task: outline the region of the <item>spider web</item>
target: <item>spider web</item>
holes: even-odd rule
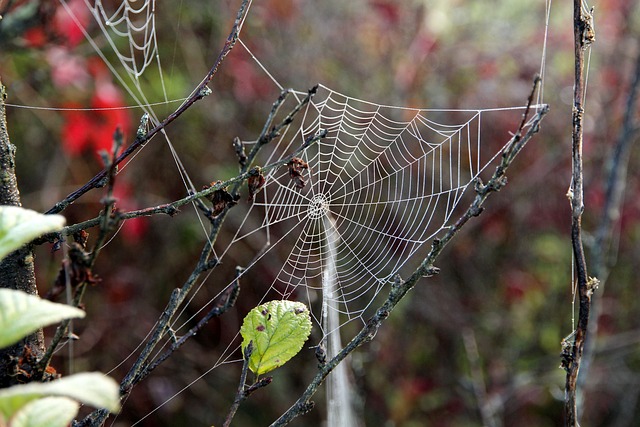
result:
[[[326,131],[326,137],[305,150],[296,164],[305,166],[297,169],[291,166],[274,170],[267,175],[264,188],[256,197],[251,209],[257,211],[262,219],[260,227],[242,224],[229,247],[244,239],[255,239],[256,233],[266,236],[266,251],[242,273],[249,274],[259,264],[261,283],[272,281],[264,290],[263,301],[278,298],[304,301],[308,306],[321,333],[318,341],[327,349],[327,357],[334,357],[342,348],[342,338],[350,339],[355,333],[353,329],[347,331],[342,327],[351,322],[363,324],[372,315],[377,297],[386,293],[397,274],[412,272],[425,255],[430,243],[457,219],[456,208],[484,170],[495,162],[502,149],[482,146],[483,116],[520,109],[472,110],[415,109],[382,105],[346,96],[321,85],[298,127],[280,139],[270,154],[264,157],[263,164],[287,158],[311,135]],[[327,401],[334,403],[328,413],[328,425],[354,425],[349,402],[351,392],[345,365],[341,363],[327,379]]]
[[[353,321],[363,323],[371,313],[376,297],[385,293],[396,275],[411,271],[426,252],[429,243],[457,219],[456,210],[475,181],[500,153],[500,147],[484,147],[482,143],[484,116],[523,108],[455,110],[409,108],[373,103],[345,95],[320,84],[315,98],[308,104],[298,125],[288,128],[270,150],[264,149],[257,164],[265,164],[286,158],[310,136],[326,129],[327,136],[300,154],[307,167],[301,170],[304,186],[284,167],[273,170],[266,176],[266,184],[239,223],[234,238],[217,248],[216,255],[221,261],[240,242],[255,241],[266,248],[247,266],[242,275],[250,275],[258,266],[268,274],[262,286],[263,300],[281,298],[300,300],[307,303],[324,340],[329,336],[341,338],[341,327]],[[110,69],[138,104],[148,112],[154,125],[159,122],[147,101],[139,80],[155,61],[162,78],[155,23],[155,0],[125,0],[113,11],[99,1],[84,1],[121,66],[122,74],[112,65]],[[187,191],[196,190],[168,138],[164,133]],[[233,352],[239,344],[235,339],[211,369],[232,360]],[[177,333],[197,314],[172,326]],[[87,38],[104,60],[110,63],[86,31]],[[125,82],[122,73],[128,77],[134,88]]]
[[[310,306],[321,299],[327,270],[332,270],[336,288],[322,307],[323,314],[314,313],[319,326],[329,307],[334,307],[346,322],[363,317],[376,296],[427,242],[449,225],[465,190],[471,185],[492,158],[483,161],[480,154],[480,142],[482,110],[452,111],[447,116],[458,116],[454,122],[442,122],[443,111],[385,106],[351,98],[321,85],[306,113],[304,120],[291,138],[283,140],[266,161],[279,160],[287,156],[308,136],[326,130],[327,136],[304,151],[302,158],[309,167],[302,171],[306,184],[301,190],[284,167],[268,175],[264,190],[256,199],[254,206],[263,216],[261,227],[273,239],[269,251],[284,244],[291,249],[274,276],[270,289],[282,298],[304,298]],[[241,227],[235,242],[254,234],[255,230]],[[335,268],[329,268],[328,258],[335,258]]]
[[[124,0],[114,12],[107,12],[101,0],[96,0],[93,6],[88,7],[101,27],[111,29],[115,35],[126,39],[129,52],[123,53],[114,44],[113,46],[119,60],[125,67],[127,73],[135,78],[139,78],[157,56],[158,50],[156,37],[155,14],[155,0],[144,1]],[[139,7],[135,7],[136,2]]]

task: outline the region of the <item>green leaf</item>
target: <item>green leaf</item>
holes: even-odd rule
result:
[[[70,306],[51,302],[21,291],[6,289],[0,289],[0,348],[7,347],[40,328],[70,318],[81,318],[85,316],[85,311]]]
[[[29,403],[40,398],[52,396],[67,397],[97,408],[105,408],[111,412],[119,411],[119,386],[115,381],[101,373],[80,373],[45,383],[33,383],[14,386],[7,389],[0,390],[0,415],[6,419],[10,418]]]
[[[309,311],[304,303],[291,301],[280,300],[266,303],[251,310],[244,319],[241,329],[241,334],[243,338],[242,348],[245,349],[249,342],[253,341],[253,351],[249,360],[249,368],[257,375],[263,374],[281,366],[298,353],[309,336],[311,329],[311,321]]]
[[[0,260],[12,252],[40,236],[47,233],[60,230],[64,227],[65,221],[65,217],[58,215],[46,215],[30,210],[14,206],[0,206]]]
[[[71,399],[64,397],[49,397],[36,400],[31,402],[26,405],[19,411],[15,415],[11,420],[8,427],[67,427],[77,414],[79,407],[79,403]]]

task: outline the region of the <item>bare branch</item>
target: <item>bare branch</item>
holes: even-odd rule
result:
[[[593,10],[587,10],[585,0],[574,0],[574,53],[575,57],[574,98],[572,118],[572,177],[569,195],[572,216],[571,235],[579,300],[578,322],[575,330],[572,334],[572,342],[563,340],[562,365],[567,372],[565,387],[565,426],[578,427],[578,418],[576,401],[577,387],[577,379],[588,329],[591,304],[591,297],[597,285],[597,280],[588,278],[586,261],[582,239],[581,219],[584,210],[583,189],[583,170],[582,159],[583,137],[584,98],[585,88],[585,50],[595,39],[593,24]]]
[[[619,225],[625,190],[627,182],[628,163],[632,146],[636,143],[640,132],[637,121],[638,105],[638,98],[640,90],[640,51],[636,58],[636,62],[626,101],[623,122],[615,145],[605,166],[605,197],[601,219],[596,230],[593,245],[589,247],[591,255],[590,259],[592,272],[600,281],[600,290],[601,296],[609,274],[609,270],[614,262],[612,254],[616,252],[615,243],[615,235]],[[596,339],[591,339],[586,342],[582,361],[581,374],[578,380],[578,388],[585,383],[595,353]],[[602,297],[593,299],[592,304],[592,316],[597,320],[602,309]],[[589,322],[588,333],[592,338],[598,335],[598,321]],[[584,402],[583,399],[578,401],[578,411]]]
[[[224,422],[222,427],[229,427],[241,402],[246,398],[244,390],[248,370],[250,358],[253,351],[253,341],[250,341],[246,348],[244,350],[244,360],[239,383],[238,387],[234,401]]]
[[[154,361],[150,359],[157,346],[170,331],[169,325],[190,292],[199,279],[201,274],[217,265],[218,261],[211,258],[213,245],[216,240],[230,207],[226,207],[219,215],[213,218],[210,232],[197,263],[189,277],[180,288],[173,291],[169,302],[160,317],[140,354],[121,383],[120,390],[123,400],[129,394],[134,386],[145,377],[153,369],[166,359],[170,354],[163,354]],[[190,195],[171,204],[128,213],[120,214],[121,218],[135,217],[144,214],[176,212],[179,207],[200,198],[206,197],[221,189],[232,186],[232,194],[236,194],[241,184],[250,177],[250,172],[246,170],[258,151],[253,150],[247,158],[247,163],[242,173],[233,179],[222,182],[218,182],[199,192]],[[270,170],[284,165],[301,152],[327,135],[325,129],[308,137],[302,145],[289,156],[266,166],[262,170]],[[101,425],[108,415],[108,411],[100,409],[95,411],[80,422],[74,425],[78,426]],[[297,113],[301,109],[300,104],[310,102],[310,96],[291,110]],[[69,228],[63,232],[72,234],[79,229]],[[168,351],[171,353],[185,342],[182,341],[175,349]],[[282,123],[293,117],[290,113]],[[217,315],[217,311],[210,311],[211,316]],[[187,333],[185,340],[194,334]],[[282,126],[290,125],[290,121]]]
[[[123,142],[123,136],[120,130],[116,129],[113,138],[113,145],[111,155],[104,153],[104,158],[107,172],[107,192],[102,201],[104,208],[99,217],[100,223],[100,230],[92,250],[85,254],[82,248],[70,252],[70,255],[74,253],[79,254],[75,259],[71,259],[71,266],[82,272],[81,277],[74,277],[72,280],[75,293],[71,305],[76,307],[80,305],[87,286],[96,283],[97,279],[92,273],[93,267],[107,237],[118,226],[120,220],[114,209],[116,201],[113,195],[117,170],[115,162],[119,150]],[[42,380],[53,355],[61,341],[68,333],[71,320],[64,320],[57,328],[53,338],[45,353],[38,362],[35,379]]]
[[[200,84],[195,89],[192,94],[176,111],[171,114],[155,127],[143,135],[138,135],[134,141],[114,162],[116,166],[149,141],[157,134],[181,115],[196,102],[211,93],[210,89],[207,86],[214,77],[223,61],[235,45],[239,37],[241,29],[247,14],[251,0],[243,0],[236,17],[233,27],[225,43],[214,64]],[[80,197],[92,189],[102,187],[106,176],[108,172],[106,168],[80,188],[70,194],[45,213],[49,214],[53,214],[61,212]]]

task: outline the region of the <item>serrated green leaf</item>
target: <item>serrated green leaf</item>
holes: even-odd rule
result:
[[[41,214],[35,211],[13,206],[0,206],[0,260],[7,256],[7,255],[38,237],[46,233],[60,230],[64,227],[65,221],[65,217],[58,215],[47,215]]]
[[[119,411],[119,386],[115,381],[101,373],[80,373],[45,383],[34,383],[19,385],[6,389],[0,390],[0,415],[8,419],[32,401],[45,397],[66,397],[97,408],[105,408],[111,412]]]
[[[309,336],[311,329],[311,321],[309,311],[304,303],[284,300],[285,301],[272,301],[261,305],[250,311],[244,319],[241,329],[241,334],[243,338],[242,348],[245,349],[249,342],[253,342],[253,351],[249,360],[249,368],[258,376],[281,366],[298,353]]]
[[[77,414],[79,407],[79,403],[71,399],[64,397],[47,397],[30,402],[14,415],[7,427],[67,427]]]
[[[85,316],[85,311],[70,306],[51,302],[21,291],[6,289],[0,289],[0,348],[7,347],[40,328],[70,318],[81,318]]]

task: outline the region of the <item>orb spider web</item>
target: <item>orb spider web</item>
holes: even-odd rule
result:
[[[327,335],[339,326],[328,328],[325,319],[332,314],[341,318],[340,326],[357,319],[366,320],[367,310],[381,291],[406,265],[415,265],[415,255],[452,222],[456,208],[466,191],[498,154],[482,159],[480,142],[483,115],[492,110],[448,110],[418,109],[388,106],[355,99],[320,85],[317,95],[308,106],[301,124],[290,137],[282,137],[264,163],[285,158],[310,135],[326,130],[327,136],[300,154],[297,167],[280,168],[267,175],[265,187],[256,197],[252,210],[259,210],[263,218],[260,228],[268,237],[269,247],[256,263],[267,257],[271,277],[267,292],[280,298],[304,300],[311,307],[322,307],[311,311],[317,323]],[[258,230],[244,225],[238,229],[234,242],[252,236]],[[275,248],[286,246],[284,259],[269,255]]]

